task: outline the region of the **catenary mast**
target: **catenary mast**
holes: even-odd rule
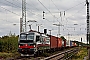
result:
[[[22,0],[22,18],[20,20],[20,26],[21,24],[20,28],[20,32],[26,32],[26,0]]]
[[[88,52],[88,59],[90,60],[90,23],[89,16],[90,18],[89,13],[89,4],[88,0],[86,0],[87,8],[87,45],[89,40]]]

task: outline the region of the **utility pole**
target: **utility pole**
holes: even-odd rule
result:
[[[26,0],[22,0],[22,28],[21,32],[26,32]]]
[[[88,0],[86,0],[87,8],[87,45],[89,40],[89,42],[88,53],[88,59],[90,60],[90,28],[89,24],[90,26],[89,15],[89,4]]]
[[[21,17],[20,19],[20,33],[21,33],[23,29],[22,30],[22,26],[23,22],[21,21],[23,21]]]
[[[65,26],[61,24],[60,25],[60,21],[59,24],[52,24],[58,26],[58,37],[60,37],[60,26]]]
[[[89,29],[89,4],[88,0],[86,0],[87,8],[87,45],[89,40],[89,44],[90,46],[89,36],[89,32],[90,34]]]

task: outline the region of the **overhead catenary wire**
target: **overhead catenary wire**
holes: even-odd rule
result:
[[[66,17],[63,17],[67,20],[69,17],[70,19],[72,15],[73,16],[77,14],[78,13],[82,12],[82,11],[85,6],[82,7],[82,8],[70,16],[65,18]]]
[[[84,2],[80,3],[77,5],[75,5],[75,6],[65,10],[64,12],[69,10],[83,3]],[[47,9],[42,3],[41,4]],[[64,13],[64,15],[65,15],[65,14]]]
[[[13,3],[9,1],[5,0],[6,1],[11,4],[17,7],[22,8],[20,6],[16,5]],[[28,12],[32,13],[34,12],[30,11],[30,10],[27,6]],[[15,14],[17,14],[13,12],[7,9],[7,12],[8,11],[14,13]],[[45,20],[50,21],[48,19]],[[5,9],[6,11],[6,8],[4,8]],[[28,17],[27,19],[29,20]],[[27,4],[27,3],[26,2],[26,4]],[[38,16],[38,15],[37,14],[37,16]]]
[[[6,4],[7,3],[0,2],[1,3],[2,3],[8,6],[0,6],[1,10],[2,9],[4,10],[0,12],[6,11],[6,16],[8,16],[7,13],[8,12],[9,12],[17,16],[21,16],[17,13],[16,13],[12,10],[8,9],[9,6],[10,8],[10,4]],[[13,24],[11,25],[15,24],[19,24],[17,23],[9,21],[11,20],[9,19],[6,17],[6,20],[5,18],[0,19],[0,21],[9,22],[9,24]],[[9,0],[8,2],[10,3]],[[7,8],[6,9],[6,7],[7,7]],[[10,15],[10,14],[9,13],[9,15]]]
[[[54,16],[51,12],[51,10],[50,12],[46,6],[45,7],[43,3],[38,0],[43,7],[54,17]],[[59,18],[55,17],[58,18],[56,19],[59,23],[59,21],[57,20]]]
[[[66,18],[66,16],[64,17],[67,21],[68,18],[71,18],[71,16],[73,16],[80,12],[82,12],[82,11],[85,6],[84,5],[81,9],[76,12],[73,12],[75,13],[70,16]]]
[[[48,22],[52,23],[52,22],[48,21],[48,19],[46,19]],[[33,11],[30,12],[34,13]],[[17,8],[18,6],[16,6]],[[74,7],[73,8],[70,8],[73,9]],[[37,16],[39,18],[38,15]],[[49,10],[49,11],[52,12]],[[67,10],[67,11],[69,11]],[[28,8],[29,8],[29,7]],[[9,10],[9,9],[8,9]],[[29,10],[30,10],[30,9]],[[70,9],[69,9],[70,10]],[[28,12],[29,12],[29,11]],[[36,14],[36,13],[35,13]],[[55,18],[56,18],[56,17]]]
[[[1,6],[0,7],[5,10],[14,14],[18,16],[20,16],[20,15],[16,13],[5,8]]]
[[[7,2],[17,7],[21,8],[21,6],[19,6],[7,0],[4,0]]]
[[[6,0],[6,1],[7,1],[8,0]],[[10,3],[10,2],[9,1],[9,3]],[[14,3],[14,5],[15,5],[15,4]],[[55,6],[56,6],[56,5],[55,4]],[[47,8],[47,10],[48,10],[48,9]]]
[[[9,1],[9,3],[10,3],[10,2]],[[14,3],[14,5],[15,5],[15,4]],[[55,6],[56,6],[56,5],[55,4]],[[55,16],[55,18],[56,18],[56,17]]]
[[[20,15],[6,8],[2,7],[0,7],[7,11],[12,13],[18,16],[20,16]],[[21,8],[21,7],[9,1],[5,0],[7,2],[17,7]],[[31,11],[28,12],[33,13]],[[7,4],[5,5],[10,5],[8,4]],[[5,3],[4,2],[4,4],[5,4]],[[28,18],[28,20],[29,20],[29,19]]]
[[[59,11],[60,11],[56,5],[53,1],[54,0],[51,0],[52,2],[58,10]]]
[[[55,18],[56,18],[56,17],[55,16]]]
[[[0,19],[0,21],[5,21],[11,23],[15,23],[10,21],[9,21],[5,19]]]
[[[48,10],[50,14],[54,17],[58,19],[57,17],[53,16],[51,12],[45,7],[43,3],[38,0],[43,7],[47,9],[47,12]],[[65,16],[65,11],[69,10],[76,7],[77,6],[83,3],[83,2],[76,5],[75,6],[65,10],[64,13]],[[54,5],[56,6],[55,3]],[[58,10],[59,10],[59,9],[58,8]],[[59,22],[59,21],[58,20],[58,22]]]
[[[45,16],[45,20],[41,20],[41,21],[45,21],[46,20],[51,23],[53,22],[51,21],[49,21]],[[37,14],[36,17],[41,18],[43,17],[41,16],[39,17],[37,16],[41,14]],[[36,6],[32,3],[30,3],[34,5],[30,5],[33,7],[34,6]],[[35,10],[36,8],[39,12],[39,9],[35,7]],[[28,5],[29,5],[31,4],[25,3]],[[35,12],[34,11],[34,13],[35,13]],[[38,21],[38,23],[39,23],[39,22]]]
[[[85,1],[82,2],[72,7],[65,10],[66,11],[67,11],[80,5],[81,4],[87,2]]]
[[[71,15],[73,16],[76,14],[81,12],[85,6],[84,5],[81,9],[76,12],[75,13],[75,14]],[[68,28],[66,27],[65,27],[66,25],[67,26],[69,24],[71,24],[69,23],[67,24],[66,22],[66,24],[64,27],[66,28],[63,28],[66,30]],[[71,18],[71,16],[69,17],[65,18],[66,19]],[[71,31],[67,31],[70,32],[71,32]],[[70,30],[71,30],[71,29],[70,28]],[[72,31],[72,32],[73,32],[74,31]]]

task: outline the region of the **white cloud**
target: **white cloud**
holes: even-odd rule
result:
[[[49,30],[51,29],[52,30],[52,34],[57,36],[58,31],[58,27],[57,26],[53,26],[54,23],[58,24],[58,21],[65,26],[60,27],[61,29],[60,28],[60,33],[65,36],[67,36],[68,33],[71,33],[72,35],[79,34],[81,37],[83,33],[84,37],[86,37],[86,29],[85,31],[86,25],[86,9],[85,2],[86,4],[85,0],[38,0],[40,1],[36,0],[26,0],[27,4],[26,3],[27,10],[26,8],[27,12],[26,10],[27,21],[30,20],[35,20],[38,22],[36,23],[28,23],[28,25],[31,24],[32,24],[32,29],[38,30],[37,29],[37,28],[36,24],[42,24],[43,27],[40,27],[40,31],[43,32],[43,29],[46,28]],[[11,30],[14,34],[14,32],[17,34],[19,34],[19,25],[20,21],[19,21],[22,16],[22,9],[21,11],[22,7],[22,0],[3,0],[1,1],[0,2],[0,26],[1,24],[0,29],[0,36],[2,36],[9,33]],[[43,19],[43,13],[41,12],[45,11],[45,19]],[[67,28],[69,27],[75,27],[75,29],[77,30],[76,33],[73,29],[73,28]],[[62,12],[62,19],[61,21],[60,12]],[[76,26],[74,26],[74,24],[79,24]],[[16,25],[15,26],[12,24],[16,23]],[[29,29],[29,27],[27,26],[28,31]],[[64,14],[64,10],[65,12],[65,17]],[[83,24],[85,25],[82,25]]]

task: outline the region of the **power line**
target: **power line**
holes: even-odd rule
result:
[[[54,18],[54,15],[45,7],[43,3],[38,0],[41,5],[53,16]],[[57,17],[55,18],[59,19]],[[60,22],[58,20],[56,21]]]
[[[45,20],[47,20],[48,22],[52,22],[50,21],[49,20],[45,18]],[[38,11],[40,10],[35,7]],[[37,14],[36,16],[40,15],[41,14]],[[30,4],[26,3],[27,4],[30,6]],[[36,6],[33,4],[32,2],[33,6]],[[31,10],[30,12],[32,13]],[[38,17],[39,18],[42,16]],[[41,21],[43,21],[42,19]],[[29,8],[29,10],[30,10],[30,9]]]
[[[5,10],[14,14],[18,16],[20,16],[20,15],[16,13],[5,8],[1,6],[0,7]]]
[[[38,0],[49,12],[53,16],[51,12]],[[65,11],[69,10],[75,7],[75,6],[70,8]],[[78,6],[79,4],[77,5],[76,6]],[[54,4],[56,6],[56,5]],[[81,4],[81,3],[80,3]]]
[[[21,8],[21,7],[16,5],[13,3],[9,1],[5,0],[7,2],[17,7]],[[28,8],[28,10],[30,13],[34,13],[30,11],[29,10],[31,9]],[[50,22],[47,18],[46,20]],[[27,4],[27,3],[26,2],[26,4]],[[37,8],[36,7],[36,9],[37,9]],[[37,14],[37,16],[38,16],[38,15]],[[28,20],[29,20],[29,19],[28,18]]]
[[[59,11],[58,7],[57,7],[53,1],[54,0],[51,0],[52,2],[58,10]]]
[[[18,14],[11,11],[3,7],[0,8],[4,8],[3,9],[10,12],[16,15],[21,16],[19,15]],[[21,8],[21,7],[16,5],[13,3],[9,1],[5,0],[7,2],[17,7]],[[28,11],[31,13],[34,13],[32,12],[31,12],[29,8],[28,7]],[[48,21],[47,18],[46,20]],[[8,5],[7,3],[6,5]],[[4,2],[4,4],[5,4],[5,3]],[[26,4],[27,4],[27,3],[26,2]],[[37,16],[38,16],[38,15],[37,14]],[[29,20],[29,19],[28,18],[28,20]],[[5,20],[4,19],[4,21],[5,21]],[[9,22],[10,22],[10,21],[9,20]],[[11,23],[12,23],[12,22],[11,21]]]
[[[52,22],[47,19],[45,20],[49,21],[50,23]],[[31,12],[33,13],[32,10]],[[34,5],[33,4],[33,6],[34,6]],[[18,7],[18,6],[17,5],[17,7]],[[30,12],[30,9],[29,10]],[[69,8],[69,10],[70,10],[70,9]],[[51,12],[51,11],[50,10],[50,12]],[[37,14],[37,16],[38,16],[38,15]],[[56,17],[55,16],[55,18],[56,18]]]
[[[72,7],[65,10],[66,11],[70,10],[70,9],[74,8],[83,3],[86,2],[85,0],[84,2],[82,2]]]
[[[7,2],[17,7],[21,8],[21,7],[9,1],[5,0]]]
[[[11,23],[15,23],[7,20],[1,19],[0,19],[0,21],[5,21]]]

